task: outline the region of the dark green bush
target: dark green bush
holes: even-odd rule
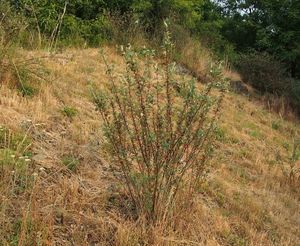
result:
[[[262,53],[252,52],[252,53],[240,56],[240,57],[236,62],[236,66],[241,74],[243,80],[251,85],[255,88],[264,93],[267,92],[280,94],[284,94],[288,89],[289,85],[287,79],[287,75],[286,70],[283,64],[270,55],[266,53]]]
[[[0,45],[2,44],[4,46],[8,46],[18,41],[21,34],[23,33],[27,26],[27,23],[25,17],[21,14],[20,14],[13,10],[8,2],[4,1],[1,1],[0,4]]]
[[[241,75],[243,80],[251,85],[255,88],[262,93],[270,93],[276,95],[280,97],[284,97],[286,102],[295,112],[300,113],[300,81],[290,77],[284,64],[277,60],[272,56],[266,53],[260,53],[255,52],[245,55],[241,55],[239,59],[237,60],[236,65]]]
[[[61,111],[63,115],[71,119],[75,117],[77,115],[78,111],[76,108],[68,106],[64,106],[62,110]]]
[[[106,15],[98,15],[95,19],[91,20],[83,20],[72,15],[70,15],[65,17],[61,32],[61,43],[65,44],[70,45],[86,44],[90,46],[98,46],[104,42],[111,40],[112,36],[112,27],[110,21]]]
[[[300,116],[300,80],[292,79],[290,83],[289,91],[288,91],[287,95],[289,98],[293,108],[295,108],[295,109]]]

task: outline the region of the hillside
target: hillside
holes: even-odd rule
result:
[[[71,49],[52,56],[43,51],[23,52],[24,57],[41,57],[47,76],[47,81],[41,82],[38,92],[31,97],[24,97],[14,88],[10,88],[9,78],[0,87],[0,162],[3,175],[0,182],[0,245],[200,245],[300,245],[300,203],[299,182],[291,183],[288,176],[294,136],[300,132],[299,123],[285,120],[278,115],[267,110],[263,104],[251,97],[230,92],[225,95],[215,150],[207,180],[199,189],[199,195],[191,208],[174,217],[175,230],[166,232],[164,228],[158,226],[153,229],[151,235],[145,229],[122,214],[122,200],[115,196],[115,184],[111,182],[111,174],[105,159],[101,154],[101,120],[91,99],[89,88],[91,82],[96,86],[101,88],[107,79],[105,66],[97,49],[75,50]],[[121,56],[111,48],[105,48],[109,61],[115,64],[117,72],[124,70],[124,63]]]

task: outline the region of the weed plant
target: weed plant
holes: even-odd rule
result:
[[[77,115],[78,111],[76,108],[68,106],[64,106],[62,110],[61,111],[63,115],[71,119],[72,119]]]
[[[30,181],[27,178],[28,165],[31,161],[30,157],[31,157],[30,149],[31,141],[26,135],[14,133],[8,129],[4,127],[0,126],[0,175],[5,181],[8,176],[12,177],[10,181],[13,188],[12,191],[20,191],[26,188]]]

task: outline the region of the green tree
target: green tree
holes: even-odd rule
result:
[[[131,6],[131,8],[141,21],[151,30],[153,30],[161,25],[164,19],[168,18],[172,15],[183,25],[189,28],[194,28],[197,22],[200,18],[201,14],[199,10],[203,2],[204,1],[198,0],[166,0],[162,1],[152,0],[134,0]]]
[[[289,68],[291,75],[295,77],[300,75],[300,70],[299,66],[300,60],[300,0],[283,0],[279,1],[267,0],[220,0],[216,2],[222,7],[222,14],[225,20],[225,23],[222,29],[222,33],[230,42],[234,43],[239,51],[245,51],[250,48],[253,48],[260,51],[266,51],[274,55],[279,59],[285,61]]]

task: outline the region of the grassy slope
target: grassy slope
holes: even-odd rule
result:
[[[10,174],[6,175],[7,182],[1,182],[0,237],[0,245],[19,240],[19,245],[29,245],[34,241],[47,245],[86,245],[96,243],[100,245],[136,245],[152,238],[152,243],[160,245],[295,245],[300,242],[300,218],[299,187],[292,188],[281,170],[288,167],[288,159],[291,155],[292,137],[295,131],[300,131],[300,127],[294,123],[285,121],[278,116],[265,110],[263,106],[247,97],[231,93],[227,94],[220,126],[219,139],[208,182],[201,187],[199,197],[194,206],[176,217],[177,227],[175,231],[163,232],[163,228],[154,228],[151,236],[146,233],[144,228],[124,219],[117,213],[107,209],[111,189],[110,176],[105,160],[101,160],[99,141],[101,139],[99,118],[89,97],[88,83],[91,81],[100,88],[105,81],[105,69],[97,50],[70,50],[61,55],[46,59],[46,66],[51,72],[51,82],[42,84],[39,94],[30,99],[23,98],[4,84],[0,89],[0,125],[10,128],[13,132],[24,131],[32,140],[32,152],[34,156],[27,175],[36,177],[30,186],[25,190],[16,194],[10,190],[18,184],[10,182]],[[106,49],[110,60],[116,63],[116,70],[122,69],[122,59],[111,49]],[[66,157],[80,164],[74,173],[66,168],[62,161]],[[61,113],[65,106],[76,108],[79,112],[71,119]],[[33,53],[27,55],[45,55]]]

